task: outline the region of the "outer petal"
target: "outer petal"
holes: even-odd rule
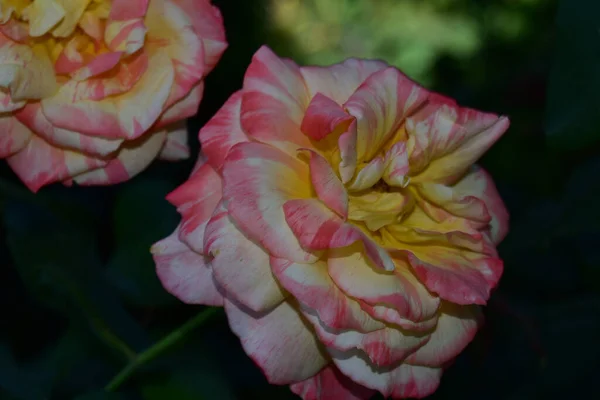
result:
[[[313,264],[301,264],[271,257],[270,264],[273,272],[282,286],[290,292],[300,303],[302,307],[310,313],[315,313],[323,324],[333,329],[351,329],[363,332],[367,332],[383,328],[383,324],[373,319],[361,309],[360,305],[341,291],[332,280],[328,273],[326,261],[319,261]]]
[[[318,92],[310,102],[301,123],[301,130],[304,134],[317,141],[321,140],[330,134],[341,129],[342,132],[347,129],[350,123],[355,118],[350,115],[337,103]]]
[[[223,306],[223,298],[213,281],[211,271],[205,261],[204,257],[194,252],[178,239],[179,232],[177,228],[171,235],[153,245],[151,250],[156,266],[156,273],[167,291],[186,303],[219,306]]]
[[[419,170],[414,170],[412,181],[417,182],[428,182],[453,183],[492,146],[508,128],[509,122],[507,118],[466,108],[461,108],[452,100],[439,95],[433,95],[428,104],[407,122],[407,131],[409,135],[409,146],[411,153],[411,165],[419,166]]]
[[[508,232],[509,222],[509,214],[498,192],[490,175],[482,168],[477,166],[473,166],[467,175],[454,186],[455,191],[467,195],[469,194],[482,200],[486,207],[487,213],[491,218],[489,223],[491,238],[494,244],[499,244],[504,238]]]
[[[388,67],[386,63],[381,61],[350,58],[340,63],[325,67],[313,66],[301,67],[300,69],[306,83],[309,93],[311,97],[320,93],[332,99],[339,104],[344,104],[356,89],[372,74]]]
[[[387,252],[378,245],[353,224],[346,223],[316,199],[297,199],[287,201],[283,207],[286,221],[294,234],[304,248],[316,250],[328,250],[347,247],[357,242],[361,242],[369,259],[377,266],[391,272],[395,267]]]
[[[202,81],[189,91],[189,93],[169,107],[164,112],[154,126],[158,129],[175,122],[192,117],[198,112],[198,108],[202,98],[204,89],[204,82]]]
[[[26,147],[17,153],[7,158],[7,163],[32,192],[36,192],[43,186],[51,183],[68,179],[77,174],[104,166],[106,162],[102,160],[90,157],[70,151],[57,148],[52,146],[36,135],[32,135]]]
[[[222,182],[220,177],[210,165],[207,163],[201,166],[192,174],[188,180],[168,195],[167,199],[171,204],[175,205],[182,218],[181,226],[179,231],[180,239],[195,251],[200,254],[204,254],[204,238],[206,227],[210,218],[222,197]]]
[[[393,272],[385,272],[371,268],[361,253],[354,248],[347,248],[330,251],[328,262],[329,272],[334,282],[347,294],[353,298],[361,300],[371,305],[386,305],[395,309],[406,319],[414,321],[423,321],[428,320],[435,316],[438,310],[440,303],[439,299],[431,295],[427,290],[412,273],[408,265],[399,259],[394,260],[395,268]]]
[[[79,185],[103,185],[120,183],[128,180],[142,171],[157,157],[165,141],[166,133],[164,130],[159,132],[149,133],[138,140],[126,142],[121,148],[116,158],[111,159],[105,167],[100,168],[75,176],[74,179]]]
[[[269,256],[263,249],[246,238],[235,226],[229,217],[225,206],[219,205],[207,225],[204,237],[204,254],[211,256],[211,265],[215,279],[226,292],[228,297],[234,299],[254,312],[260,312],[274,308],[284,300],[284,293],[275,280],[269,266]]]
[[[483,319],[478,307],[474,306],[459,306],[443,301],[441,309],[441,315],[438,321],[438,325],[431,335],[430,339],[425,345],[409,356],[406,360],[407,364],[434,367],[440,367],[460,354],[471,341],[474,337]]]
[[[360,161],[369,161],[379,152],[382,146],[399,128],[404,119],[409,115],[427,99],[429,93],[396,69],[391,67],[373,74],[353,93],[344,106],[350,114],[356,117],[358,121],[357,153]]]
[[[497,285],[503,270],[502,260],[494,256],[490,256],[449,247],[430,245],[422,249],[417,245],[402,251],[407,254],[411,265],[419,278],[432,292],[436,293],[443,299],[460,305],[476,304],[485,305],[492,289]]]
[[[200,131],[199,136],[203,152],[207,157],[209,162],[216,170],[220,170],[230,149],[236,144],[249,141],[240,124],[240,110],[242,98],[242,92],[238,91],[231,96],[220,109]]]
[[[279,58],[264,45],[255,54],[244,78],[243,95],[241,110],[241,123],[244,130],[248,135],[257,140],[277,147],[293,155],[299,147],[311,147],[309,139],[300,130],[301,122],[309,102],[308,94],[298,67],[293,63]]]
[[[384,328],[373,331],[374,332],[362,333],[351,330],[341,330],[329,329],[322,324],[317,317],[308,313],[304,314],[313,325],[322,343],[329,348],[333,348],[337,351],[356,351],[357,349],[364,352],[372,364],[379,367],[386,367],[397,364],[413,353],[422,346],[429,340],[429,336],[424,333],[418,335],[414,335],[394,328]]]
[[[319,199],[345,220],[348,215],[348,194],[345,188],[325,158],[313,150],[307,149],[302,149],[309,153],[310,161],[310,172],[312,184]]]
[[[251,142],[237,144],[230,150],[223,168],[224,185],[223,194],[228,209],[237,226],[251,239],[259,243],[272,255],[298,262],[314,262],[318,256],[303,249],[287,224],[282,206],[287,200],[297,198],[306,198],[311,196],[309,169],[305,163],[265,144]]]
[[[100,100],[81,98],[83,92],[88,96],[90,91],[97,90],[91,86],[99,82],[91,80],[84,85],[80,82],[72,81],[62,86],[56,95],[42,101],[43,112],[54,125],[66,129],[78,131],[91,135],[113,138],[121,138],[134,139],[146,132],[156,121],[162,112],[173,83],[174,73],[172,62],[165,53],[157,52],[148,59],[149,67],[133,87],[123,95],[104,97]]]
[[[275,384],[286,384],[307,379],[314,375],[328,363],[314,335],[300,315],[289,303],[285,302],[266,314],[257,314],[246,312],[226,298],[225,307],[231,329],[240,339],[243,347],[246,352],[263,371],[270,383]]]
[[[364,387],[354,382],[345,376],[333,365],[329,365],[314,376],[304,381],[290,385],[291,390],[304,400],[369,400],[376,392]]]
[[[442,373],[442,369],[402,364],[392,368],[375,368],[367,362],[363,354],[353,352],[345,353],[329,350],[333,357],[333,361],[342,373],[361,385],[377,390],[382,393],[385,397],[390,397],[394,399],[417,398],[422,398],[432,394],[436,390],[439,385]]]
[[[24,125],[19,122],[15,117],[9,115],[0,117],[0,142],[0,158],[5,158],[19,151],[25,147],[29,141],[33,133]]]
[[[181,121],[168,127],[167,128],[166,139],[158,157],[161,159],[171,161],[177,161],[189,158],[190,154],[190,150],[188,144],[188,138],[187,125],[185,121]]]

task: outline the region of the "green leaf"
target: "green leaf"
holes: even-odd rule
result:
[[[107,273],[110,280],[129,303],[138,306],[159,306],[173,304],[177,302],[175,298],[167,293],[163,288],[155,273],[155,265],[150,253],[150,248],[154,243],[170,234],[175,228],[179,220],[175,207],[168,203],[165,199],[166,195],[175,188],[174,184],[158,179],[138,179],[123,187],[117,197],[113,215],[114,226],[115,248],[107,266]]]
[[[600,141],[600,97],[597,93],[600,89],[600,18],[600,2],[593,0],[562,0],[558,12],[557,25],[556,58],[549,80],[545,129],[549,144],[556,149],[567,150],[581,149]]]

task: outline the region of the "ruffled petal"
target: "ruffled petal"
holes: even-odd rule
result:
[[[361,242],[370,261],[378,267],[388,271],[394,270],[395,266],[387,252],[378,245],[354,225],[345,222],[316,199],[298,199],[287,201],[283,206],[285,220],[300,243],[305,248],[315,250],[329,250],[347,247],[357,242]]]
[[[177,228],[170,236],[154,244],[151,250],[156,266],[156,272],[165,289],[185,303],[192,304],[201,304],[215,306],[223,306],[223,298],[213,280],[211,270],[207,265],[204,257],[194,252],[178,239],[179,233]]]
[[[286,222],[282,204],[290,199],[311,197],[309,169],[305,163],[273,147],[259,143],[237,143],[229,152],[222,171],[224,181],[223,196],[230,214],[243,233],[266,249],[274,256],[300,262],[314,262],[318,256],[302,248]]]
[[[361,386],[342,374],[335,366],[329,365],[314,376],[303,381],[290,385],[291,391],[299,396],[304,400],[369,400],[375,393],[375,391]]]
[[[377,390],[385,396],[393,399],[422,398],[431,395],[438,387],[443,372],[441,368],[434,368],[404,364],[393,367],[376,368],[366,360],[365,355],[358,352],[350,352],[346,353],[329,350],[333,357],[333,361],[342,373],[361,385]]]
[[[306,322],[302,320],[300,314],[287,302],[282,303],[278,307],[267,313],[257,314],[244,310],[226,298],[225,307],[231,329],[240,339],[245,351],[262,370],[270,383],[275,384],[286,384],[306,380],[320,371],[328,362],[317,341]]]
[[[307,66],[299,68],[305,81],[311,97],[320,93],[332,99],[339,104],[344,104],[348,99],[365,80],[374,73],[383,70],[389,66],[385,62],[374,60],[366,60],[351,58],[340,63],[325,67],[315,66]]]
[[[292,62],[278,58],[268,47],[262,46],[255,54],[244,78],[243,95],[241,109],[241,123],[244,130],[248,135],[257,140],[277,147],[291,155],[295,155],[296,150],[300,148],[311,147],[309,138],[301,132],[300,126],[310,99],[298,66]]]
[[[261,312],[272,309],[283,301],[285,296],[283,291],[275,280],[269,266],[269,255],[261,248],[246,238],[236,227],[232,222],[225,207],[221,204],[215,211],[207,224],[204,236],[204,254],[210,256],[214,278],[226,292],[228,297],[233,299],[254,312]]]
[[[273,272],[283,287],[287,290],[299,301],[301,306],[310,313],[315,313],[323,324],[332,329],[350,329],[362,332],[366,332],[384,328],[383,324],[371,318],[367,313],[363,311],[358,303],[347,296],[335,285],[328,273],[326,261],[319,261],[313,264],[301,264],[271,257],[270,264]]]
[[[379,152],[386,141],[396,133],[404,119],[425,102],[429,94],[427,91],[412,81],[395,68],[390,67],[370,75],[356,91],[350,97],[344,106],[350,114],[356,117],[358,121],[358,131],[357,146],[358,160],[368,162]]]
[[[377,270],[371,267],[364,258],[363,254],[354,247],[330,250],[328,261],[329,272],[334,282],[347,294],[352,297],[363,301],[371,305],[386,305],[395,309],[406,319],[417,322],[431,319],[438,311],[440,299],[431,295],[412,272],[406,263],[398,259],[393,260],[395,268],[392,272]]]
[[[191,175],[189,179],[173,191],[166,197],[169,202],[175,206],[182,217],[181,226],[179,231],[180,239],[195,251],[200,254],[204,254],[204,238],[206,227],[210,218],[222,197],[222,182],[221,178],[208,162],[201,166]]]
[[[242,98],[242,92],[238,91],[232,95],[210,120],[202,128],[199,133],[199,138],[202,146],[202,150],[211,164],[215,169],[220,170],[230,149],[236,144],[249,141],[240,124],[240,110]]]
[[[348,194],[345,188],[325,158],[313,150],[309,149],[302,149],[302,151],[308,153],[310,159],[309,163],[310,169],[311,181],[318,198],[326,205],[344,219],[348,217]]]
[[[328,135],[338,131],[342,132],[345,131],[354,117],[350,115],[336,102],[318,92],[310,102],[302,120],[301,127],[301,131],[309,137],[317,141],[324,139]]]

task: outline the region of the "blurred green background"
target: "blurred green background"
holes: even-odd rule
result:
[[[351,56],[384,59],[426,86],[455,98],[463,105],[509,115],[512,128],[481,161],[492,174],[511,214],[511,232],[499,249],[505,261],[505,275],[486,309],[486,326],[446,374],[434,399],[531,399],[600,398],[600,389],[594,380],[600,369],[600,156],[598,144],[600,137],[600,2],[594,0],[428,0],[226,0],[213,2],[222,9],[230,47],[206,82],[206,92],[197,117],[189,121],[192,154],[198,154],[197,131],[240,85],[252,55],[262,43],[302,64],[330,64]],[[3,162],[0,167],[0,372],[0,399],[125,399],[158,400],[295,399],[287,387],[270,386],[243,351],[220,311],[180,340],[166,353],[144,364],[113,393],[103,388],[135,356],[195,316],[203,308],[183,305],[161,289],[149,251],[151,244],[171,233],[180,218],[163,197],[186,179],[195,160],[174,164],[158,162],[128,183],[104,188],[66,188],[56,185],[42,189],[38,195],[29,194]]]

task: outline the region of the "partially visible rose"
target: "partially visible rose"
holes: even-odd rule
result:
[[[473,163],[507,130],[509,119],[458,106],[454,101],[420,87],[396,69],[378,61],[352,59],[329,67],[300,67],[263,47],[256,53],[246,73],[242,90],[234,94],[199,134],[203,153],[189,180],[167,197],[183,217],[174,233],[153,246],[158,275],[167,290],[186,303],[224,306],[231,328],[272,384],[290,384],[292,390],[306,400],[367,399],[377,391],[391,398],[424,397],[436,391],[444,369],[472,340],[482,320],[478,305],[485,305],[504,268],[495,248],[508,231],[508,214],[489,175]]]
[[[203,79],[216,64],[227,45],[221,15],[218,9],[205,0],[13,0],[0,2],[0,158],[6,158],[10,166],[33,192],[45,185],[59,181],[69,185],[73,180],[82,185],[103,185],[125,181],[144,169],[156,158],[178,160],[189,156],[185,124],[185,119],[195,114],[203,93]]]

